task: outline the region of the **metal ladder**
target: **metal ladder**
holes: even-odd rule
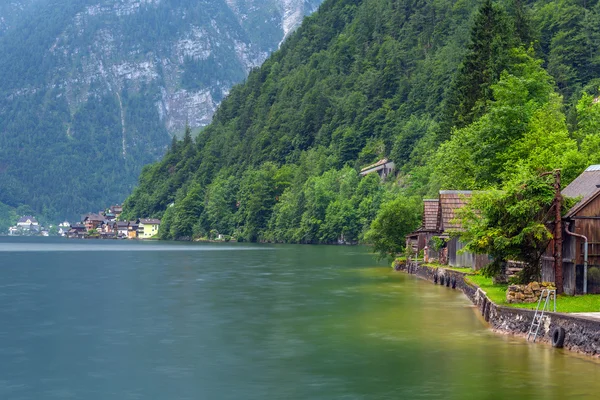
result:
[[[528,342],[531,336],[533,336],[533,343],[536,340],[545,312],[548,311],[551,296],[553,297],[554,303],[554,312],[556,312],[556,290],[542,289],[538,303],[527,337]],[[544,300],[544,304],[540,312],[542,300]]]

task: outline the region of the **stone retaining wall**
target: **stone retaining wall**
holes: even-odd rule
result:
[[[395,263],[394,268],[399,271],[403,271],[435,283],[440,284],[443,277],[444,287],[449,278],[449,291],[454,285],[456,290],[461,290],[470,299],[493,330],[497,332],[522,336],[527,336],[535,312],[531,310],[499,306],[492,302],[480,288],[465,281],[465,273],[444,269],[412,264],[407,265]],[[593,356],[600,357],[600,322],[594,319],[566,314],[549,312],[545,314],[544,322],[540,328],[536,342],[551,343],[551,334],[555,327],[561,327],[566,331],[563,348]]]

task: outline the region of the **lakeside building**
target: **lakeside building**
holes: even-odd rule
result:
[[[86,226],[87,231],[89,231],[95,229],[97,230],[101,224],[102,224],[105,219],[102,215],[93,213],[88,213],[82,217],[82,224]]]
[[[422,224],[420,228],[406,236],[407,246],[411,248],[414,253],[418,253],[423,249],[426,260],[437,260],[443,264],[447,264],[453,267],[469,267],[477,270],[490,263],[488,255],[480,255],[462,251],[465,245],[456,234],[463,229],[460,222],[457,218],[457,210],[465,206],[473,191],[455,190],[440,190],[438,199],[424,199],[424,211]],[[435,238],[441,244],[440,248],[436,248]]]
[[[594,294],[600,294],[600,165],[592,165],[561,191],[562,196],[581,199],[562,217],[562,260],[563,289],[565,294],[571,295],[587,293]],[[554,241],[551,241],[542,257],[542,281],[555,282],[554,249]]]
[[[58,233],[59,235],[64,237],[68,235],[68,233],[71,228],[71,226],[69,222],[68,221],[64,221],[58,225]]]
[[[100,211],[97,213],[89,213],[82,215],[82,219],[81,223],[70,226],[66,234],[69,238],[77,238],[126,239],[146,239],[154,237],[158,234],[159,228],[161,223],[161,219],[142,218],[130,221],[118,221],[118,216],[122,215],[122,206],[118,205],[114,205],[105,211]],[[67,222],[62,224],[68,224]]]
[[[138,237],[144,239],[151,238],[157,235],[161,221],[158,219],[137,219],[138,227]]]
[[[138,232],[139,224],[136,222],[132,221],[128,223],[128,233],[127,237],[130,239],[137,239],[138,237]]]
[[[117,221],[114,226],[115,231],[116,229],[117,237],[128,237],[129,223],[128,221]]]
[[[9,236],[33,236],[41,234],[44,230],[35,217],[31,216],[22,216],[17,222],[15,226],[9,227],[8,232]]]
[[[67,236],[70,238],[82,238],[86,236],[87,232],[86,226],[82,224],[73,224],[68,232]]]
[[[425,257],[428,259],[440,259],[440,252],[433,249],[433,247],[428,245],[435,236],[439,235],[438,221],[439,209],[439,199],[424,199],[424,212],[421,226],[415,231],[406,236],[407,244],[412,250],[413,255],[423,250],[425,251]]]
[[[17,229],[20,229],[24,231],[35,232],[37,232],[36,233],[40,231],[40,226],[37,220],[32,216],[22,216],[18,221],[16,225]]]

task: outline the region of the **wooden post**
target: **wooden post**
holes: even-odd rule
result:
[[[555,281],[558,294],[559,293],[563,293],[563,272],[562,249],[562,218],[561,211],[562,207],[561,184],[560,185],[561,177],[561,170],[555,170],[553,175],[555,179],[554,188],[555,186],[555,229],[554,242],[555,250],[554,248],[555,267],[554,265],[555,273]]]

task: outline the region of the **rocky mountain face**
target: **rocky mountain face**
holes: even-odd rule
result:
[[[318,8],[321,0],[60,0],[16,0],[0,4],[0,121],[0,201],[11,205],[30,204],[34,210],[65,217],[123,199],[131,189],[142,166],[159,158],[164,152],[172,135],[183,131],[187,122],[193,129],[208,125],[217,106],[234,84],[243,80],[251,69],[261,64],[300,23],[303,17]]]

